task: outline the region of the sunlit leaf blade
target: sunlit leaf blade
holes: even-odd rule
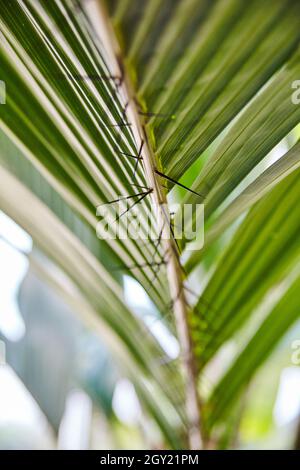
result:
[[[249,382],[256,371],[267,358],[274,349],[282,337],[292,325],[299,317],[300,300],[299,296],[300,280],[298,277],[279,302],[267,317],[249,342],[235,360],[229,369],[214,390],[207,405],[207,410],[208,416],[207,425],[211,426],[221,419],[229,410],[243,389]]]
[[[139,79],[139,94],[145,101],[149,109],[154,109],[155,103],[159,98],[163,94],[167,91],[166,83],[181,59],[181,56],[197,32],[197,30],[212,6],[212,2],[208,0],[188,0],[184,2],[179,2],[175,7],[173,6],[169,16],[169,20],[164,29],[160,30],[159,42],[152,52],[150,59],[141,71],[142,75]],[[156,33],[158,28],[154,28]]]
[[[279,184],[252,209],[233,238],[219,263],[206,288],[200,298],[195,310],[195,337],[200,365],[204,365],[227,339],[233,335],[237,329],[241,327],[271,287],[276,285],[283,280],[299,260],[300,250],[298,237],[300,226],[299,198],[300,194],[299,177],[298,169]]]
[[[300,144],[299,142],[283,156],[261,174],[237,197],[231,203],[221,214],[213,224],[211,229],[207,232],[206,236],[205,249],[226,230],[230,224],[239,217],[242,213],[248,209],[260,199],[277,184],[291,173],[299,168],[300,164]]]
[[[198,78],[218,49],[227,34],[229,29],[235,24],[241,11],[247,9],[245,3],[238,0],[234,0],[224,1],[222,0],[217,2],[210,8],[209,13],[202,23],[200,15],[200,26],[195,35],[189,38],[194,40],[187,44],[184,56],[178,57],[179,60],[175,62],[164,88],[160,94],[159,99],[155,104],[155,108],[150,110],[158,113],[162,113],[168,115],[170,119],[162,119],[158,116],[153,123],[154,134],[157,141],[158,147],[161,142],[161,137],[165,129],[168,125],[172,116],[176,117],[182,103],[187,94],[191,91]],[[161,159],[164,160],[163,154]]]
[[[187,272],[192,271],[203,258],[206,251],[210,248],[211,244],[217,240],[235,220],[250,208],[275,186],[291,173],[299,168],[300,162],[300,144],[298,142],[285,154],[263,172],[236,197],[233,200],[224,210],[221,209],[219,214],[210,223],[205,235],[205,243],[203,248],[199,251],[190,253],[186,260],[185,265]]]
[[[194,189],[205,197],[206,216],[209,217],[218,206],[242,180],[268,153],[281,140],[300,122],[300,108],[292,102],[292,84],[300,73],[300,50],[298,49],[289,62],[278,72],[261,93],[257,95],[250,105],[239,118],[220,144],[201,173],[193,186]]]

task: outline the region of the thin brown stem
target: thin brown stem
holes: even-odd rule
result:
[[[183,284],[183,272],[180,263],[179,252],[174,238],[170,237],[170,223],[168,211],[164,210],[167,206],[166,194],[160,182],[161,177],[157,173],[159,165],[148,141],[147,133],[141,119],[141,115],[131,83],[126,72],[125,67],[120,58],[121,54],[111,26],[102,3],[98,1],[99,11],[99,26],[104,45],[111,49],[112,63],[116,70],[110,70],[117,77],[120,73],[120,64],[121,64],[123,80],[120,88],[128,104],[126,109],[127,121],[132,124],[131,128],[138,146],[143,146],[143,158],[141,162],[143,167],[148,187],[152,188],[150,196],[157,209],[159,219],[158,223],[162,231],[162,241],[166,255],[166,267],[176,326],[177,333],[181,351],[181,360],[185,389],[186,412],[188,427],[189,449],[201,449],[203,445],[201,433],[199,397],[197,389],[197,375],[191,335],[188,322],[189,309]]]

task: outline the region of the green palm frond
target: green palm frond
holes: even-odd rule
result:
[[[300,3],[296,0],[164,0],[88,0],[9,0],[1,3],[0,18],[1,41],[0,78],[6,85],[6,103],[0,106],[0,207],[28,231],[39,248],[67,275],[73,290],[65,293],[70,303],[84,305],[95,328],[99,323],[112,335],[111,347],[133,381],[142,402],[172,447],[184,447],[188,436],[190,447],[201,448],[206,438],[214,435],[214,426],[227,416],[231,407],[255,372],[299,315],[297,296],[299,277],[289,275],[298,271],[300,260],[299,166],[300,162],[299,130],[300,106],[292,101],[292,85],[300,76]],[[268,294],[276,288],[281,292],[269,314],[256,330],[243,350],[213,389],[207,401],[200,396],[198,382],[221,347],[245,328]],[[133,276],[148,293],[164,324],[177,335],[181,348],[180,363],[164,364],[164,353],[156,338],[125,302],[123,288],[123,274]],[[146,240],[141,237],[102,239],[97,238],[97,208],[121,199],[131,202],[129,213],[137,210],[144,233],[155,205],[159,214],[154,236]],[[164,205],[178,199],[181,205],[203,203],[205,212],[204,245],[200,251],[190,251],[186,240],[163,237],[172,220]],[[274,162],[272,151],[281,142],[286,148]],[[48,280],[63,290],[48,272]],[[194,290],[193,306],[187,292]],[[205,279],[197,279],[197,272],[205,273]],[[124,216],[118,223],[125,230]],[[278,289],[286,281],[286,289]]]

